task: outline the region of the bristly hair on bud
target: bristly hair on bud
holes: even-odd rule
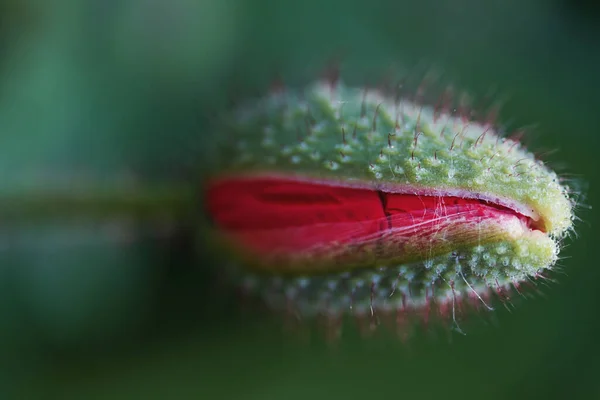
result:
[[[224,260],[221,266],[245,293],[258,297],[269,307],[300,319],[324,319],[334,336],[340,333],[339,321],[352,314],[363,327],[365,321],[389,321],[405,336],[415,319],[426,324],[435,314],[458,328],[459,314],[469,307],[491,309],[491,296],[507,299],[511,291],[521,293],[524,285],[532,285],[555,267],[564,238],[573,228],[575,200],[570,188],[552,170],[521,144],[520,133],[503,135],[497,124],[499,103],[495,102],[484,112],[475,112],[470,98],[449,87],[431,95],[432,75],[426,77],[410,95],[405,82],[390,89],[344,85],[339,69],[328,69],[322,78],[300,89],[284,87],[280,80],[268,94],[245,103],[226,113],[211,137],[211,167],[204,180],[203,200],[208,222],[204,234]]]

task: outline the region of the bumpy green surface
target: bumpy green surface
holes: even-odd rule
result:
[[[568,196],[568,189],[560,184],[557,175],[515,141],[498,136],[492,127],[472,122],[403,100],[397,101],[384,97],[376,91],[318,82],[302,92],[282,91],[249,103],[227,117],[217,136],[213,167],[220,174],[278,174],[316,181],[324,180],[393,192],[415,193],[421,195],[451,195],[483,199],[509,207],[537,221],[537,225],[543,232],[519,228],[513,232],[508,226],[505,239],[473,243],[472,248],[458,248],[452,253],[404,265],[370,265],[344,272],[291,277],[259,275],[239,267],[233,268],[243,286],[259,293],[274,307],[288,307],[290,301],[301,311],[308,314],[345,310],[360,304],[378,309],[424,305],[430,297],[445,305],[459,297],[484,294],[491,288],[507,288],[551,268],[557,260],[561,239],[572,226],[572,203]]]
[[[332,87],[326,83],[317,83],[304,91],[276,93],[240,108],[235,115],[230,116],[220,133],[219,169],[236,174],[257,171],[287,173],[316,178],[332,178],[339,181],[360,182],[375,186],[390,187],[392,191],[429,190],[443,194],[458,190],[462,196],[483,197],[515,207],[520,206],[524,214],[539,215],[544,222],[545,230],[555,236],[560,236],[572,226],[572,211],[566,188],[560,185],[557,175],[514,141],[498,137],[493,129],[474,122],[465,123],[459,118],[441,115],[434,119],[434,109],[405,101],[396,102],[375,92],[357,88],[348,88],[341,84]]]
[[[419,309],[432,300],[442,304],[450,304],[465,298],[477,298],[487,292],[488,288],[495,290],[508,290],[511,286],[538,274],[556,257],[552,240],[538,241],[526,237],[515,241],[508,241],[479,246],[467,251],[458,251],[423,261],[404,265],[391,265],[383,264],[373,267],[323,275],[291,277],[257,275],[248,272],[238,273],[240,286],[251,292],[261,293],[263,297],[272,308],[285,310],[291,306],[303,315],[314,315],[342,310],[350,310],[360,313],[368,312],[372,309],[388,311],[400,309]]]

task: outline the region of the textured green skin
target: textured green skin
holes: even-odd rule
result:
[[[454,302],[463,298],[483,296],[490,288],[497,290],[508,290],[513,285],[539,273],[549,266],[547,262],[555,257],[555,250],[551,241],[541,243],[523,238],[516,241],[499,242],[452,253],[418,262],[401,265],[382,264],[368,268],[352,270],[342,273],[330,273],[326,275],[289,277],[256,274],[237,268],[231,269],[238,277],[238,284],[249,292],[260,293],[272,308],[284,309],[293,304],[294,309],[307,316],[352,309],[355,313],[365,313],[373,309],[378,310],[419,309],[432,300],[441,304]]]
[[[451,189],[467,191],[473,194],[488,194],[492,198],[501,198],[530,207],[543,218],[546,231],[556,236],[561,235],[572,226],[572,209],[566,188],[560,185],[557,175],[518,144],[498,137],[492,128],[482,137],[486,127],[476,123],[464,124],[460,119],[442,115],[433,124],[433,109],[404,101],[398,105],[374,91],[367,92],[363,102],[364,90],[337,85],[333,89],[328,84],[318,83],[299,95],[295,93],[274,94],[238,110],[218,134],[221,140],[219,169],[233,174],[255,172],[287,172],[301,176],[332,179],[349,182],[368,182],[372,185],[393,186],[411,186],[420,191],[427,188],[442,193]],[[416,131],[420,133],[415,146]],[[400,126],[396,129],[396,115]],[[360,113],[364,105],[364,118]]]
[[[352,304],[368,304],[377,308],[399,305],[392,294],[395,280],[410,284],[412,289],[407,301],[415,307],[428,300],[427,288],[434,285],[436,301],[444,303],[461,296],[485,294],[490,287],[505,288],[534,276],[554,265],[558,256],[560,241],[572,226],[572,204],[566,187],[560,185],[557,175],[514,141],[499,137],[493,128],[444,114],[434,116],[435,110],[403,100],[397,102],[372,91],[318,82],[302,92],[279,91],[239,109],[226,118],[216,137],[213,164],[217,175],[277,174],[301,179],[332,181],[341,184],[423,195],[454,195],[484,199],[510,207],[537,220],[542,231],[519,233],[491,243],[484,240],[467,249],[463,247],[452,253],[403,265],[371,265],[348,272],[292,277],[258,275],[241,267],[233,268],[244,286],[257,291],[274,307],[281,307],[291,299],[301,311],[309,314],[347,309],[349,293],[359,287],[377,286],[378,290],[353,296]],[[342,295],[339,290],[340,282],[350,282]],[[330,296],[330,301],[323,301],[323,296]]]

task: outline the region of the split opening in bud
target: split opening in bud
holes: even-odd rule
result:
[[[352,187],[334,182],[313,182],[281,177],[254,177],[234,178],[228,177],[210,181],[206,194],[206,210],[218,232],[237,248],[254,258],[260,264],[269,265],[268,270],[306,272],[323,267],[338,270],[350,265],[363,266],[378,260],[416,261],[463,246],[473,246],[484,241],[501,240],[509,228],[513,230],[516,222],[526,231],[542,230],[543,224],[504,206],[473,198],[423,195],[417,193],[390,193],[373,189]]]

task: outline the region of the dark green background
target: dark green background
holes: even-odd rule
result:
[[[501,114],[514,127],[535,124],[527,143],[535,150],[556,150],[547,160],[584,191],[577,234],[564,250],[558,282],[542,290],[546,296],[523,302],[511,313],[500,306],[495,314],[496,326],[474,323],[467,336],[421,336],[407,345],[388,338],[361,339],[350,325],[337,345],[286,339],[260,312],[239,312],[230,294],[206,272],[212,265],[197,249],[186,228],[170,239],[159,239],[136,227],[133,242],[106,241],[112,234],[76,231],[65,221],[3,226],[0,235],[0,398],[238,398],[242,399],[459,398],[600,398],[599,291],[600,270],[594,248],[593,209],[595,205],[600,125],[600,10],[584,2],[504,0],[341,1],[145,0],[34,1],[4,0],[0,4],[0,196],[28,181],[41,169],[68,176],[86,171],[106,180],[129,171],[150,180],[172,180],[199,167],[211,117],[231,99],[262,89],[278,74],[289,81],[303,81],[333,58],[342,57],[345,74],[353,80],[374,83],[392,67],[415,75],[433,66],[444,72],[444,78],[481,97],[492,89],[508,100]]]

